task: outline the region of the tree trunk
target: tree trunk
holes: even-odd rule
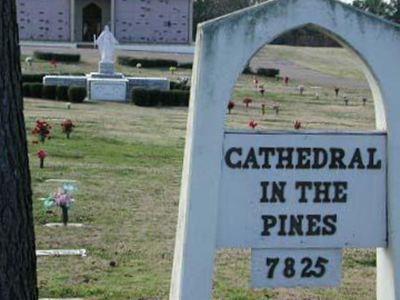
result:
[[[32,208],[32,196],[25,126],[23,112],[23,101],[21,91],[21,79],[20,50],[18,44],[18,29],[16,19],[16,9],[15,0],[0,0],[0,300],[15,300],[38,299],[38,294],[36,283],[36,265],[35,242]]]

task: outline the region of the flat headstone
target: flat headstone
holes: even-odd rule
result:
[[[56,182],[64,183],[68,182],[69,183],[75,183],[79,182],[77,180],[63,179],[49,179],[45,181],[47,183],[54,182],[58,183]]]
[[[43,226],[51,228],[57,227],[61,227],[76,228],[80,228],[85,227],[85,225],[80,223],[68,223],[65,227],[63,223],[48,223]]]
[[[55,250],[36,250],[36,254],[38,257],[49,256],[78,256],[85,257],[87,256],[87,252],[86,249],[74,249],[70,250],[59,249]]]
[[[83,300],[83,298],[39,298],[39,300]]]

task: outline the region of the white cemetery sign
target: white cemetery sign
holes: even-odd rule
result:
[[[400,103],[400,69],[397,65],[400,48],[400,27],[334,0],[277,0],[267,2],[200,25],[198,31],[185,154],[170,299],[211,299],[215,252],[218,248],[235,247],[252,249],[252,286],[257,288],[302,286],[307,287],[339,285],[341,277],[341,252],[343,248],[377,247],[377,299],[400,299],[400,174]],[[334,38],[351,52],[363,67],[373,93],[377,131],[368,133],[291,132],[227,132],[224,128],[226,108],[238,77],[253,55],[261,48],[283,33],[306,25],[312,25]]]

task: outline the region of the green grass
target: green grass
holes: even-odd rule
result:
[[[94,103],[72,104],[72,110],[67,110],[64,103],[31,99],[25,99],[25,114],[28,134],[32,128],[36,119],[44,118],[53,125],[53,138],[42,145],[33,145],[34,138],[29,134],[29,148],[34,196],[34,209],[37,244],[38,249],[86,248],[89,254],[87,258],[73,257],[38,258],[39,289],[41,297],[82,297],[86,299],[168,299],[179,198],[187,110],[182,108],[142,108],[131,105],[110,103]],[[248,122],[252,119],[257,120],[260,129],[292,129],[294,120],[300,120],[306,129],[335,129],[368,130],[374,128],[374,114],[372,100],[362,107],[361,98],[365,96],[371,99],[370,91],[357,89],[343,90],[351,100],[349,107],[344,105],[342,98],[336,99],[331,88],[318,88],[319,100],[315,95],[316,90],[306,85],[306,95],[300,96],[296,88],[298,83],[293,82],[287,87],[278,81],[261,79],[267,91],[264,98],[254,89],[251,76],[241,76],[231,100],[237,103],[231,115],[227,115],[227,127],[248,129]],[[343,263],[344,273],[342,287],[333,289],[287,289],[251,290],[249,286],[250,274],[249,251],[227,250],[218,252],[214,282],[214,299],[375,299],[375,259],[373,250],[346,250]],[[77,203],[71,211],[70,221],[88,224],[83,228],[47,228],[42,224],[59,221],[59,212],[46,213],[39,199],[54,190],[58,185],[46,183],[46,179],[78,179]],[[68,141],[62,133],[60,124],[64,118],[71,118],[77,126]],[[49,152],[44,169],[39,169],[36,153],[41,147]],[[85,61],[78,66],[64,65],[60,67],[80,70],[93,70],[94,65]],[[141,75],[171,76],[167,70],[143,70]],[[241,100],[251,96],[254,100],[247,112]],[[272,110],[273,104],[279,104],[281,109],[278,116]],[[260,108],[262,103],[267,104],[267,114],[263,116]],[[138,72],[132,68],[119,68],[129,74]],[[116,267],[111,266],[109,262],[116,262]]]

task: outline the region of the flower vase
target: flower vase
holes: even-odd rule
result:
[[[62,222],[64,226],[67,226],[68,222],[68,207],[66,206],[61,206],[62,214]]]
[[[66,135],[67,139],[70,139],[70,132],[67,132]]]
[[[44,143],[46,138],[46,136],[44,135],[39,135],[39,139],[41,143]]]
[[[43,169],[44,167],[44,158],[40,158],[40,168]]]

